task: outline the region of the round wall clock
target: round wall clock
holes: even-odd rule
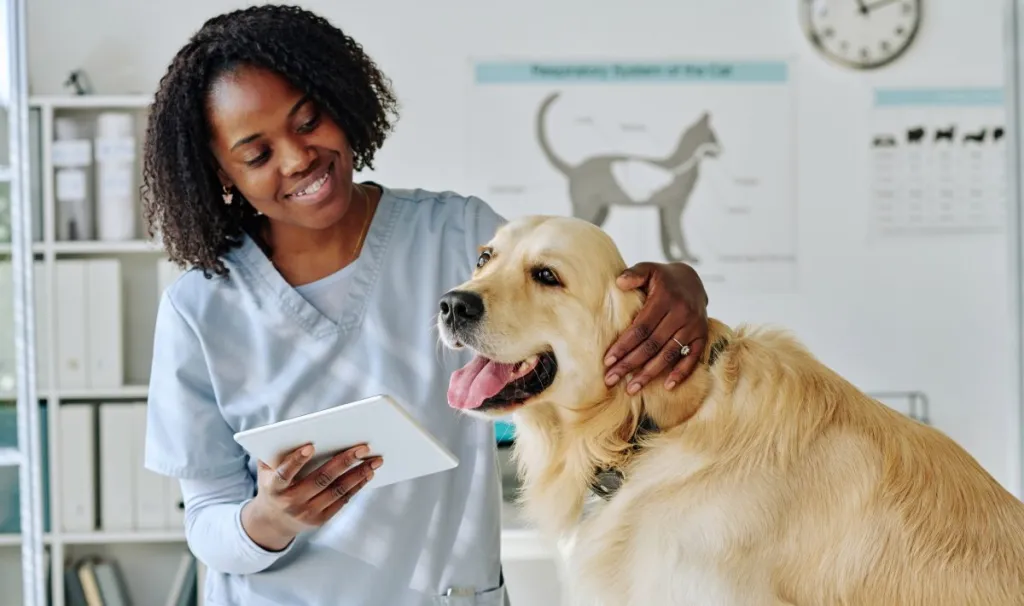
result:
[[[817,51],[832,62],[855,69],[873,69],[887,65],[902,55],[911,46],[920,26],[923,0],[800,0],[800,15],[804,32]]]

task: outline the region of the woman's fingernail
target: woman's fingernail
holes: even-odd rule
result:
[[[309,456],[313,453],[313,449],[312,445],[306,445],[301,449],[300,454],[303,456]]]
[[[635,394],[641,389],[641,385],[638,383],[633,383],[629,385],[627,389],[627,393],[631,395]]]
[[[372,469],[378,469],[382,464],[382,459],[374,459],[370,464]]]
[[[363,458],[369,454],[369,449],[365,446],[360,446],[354,453],[357,458]]]
[[[671,380],[666,383],[666,389],[669,390],[673,389],[676,385],[676,381],[672,380]]]
[[[617,357],[616,357],[612,355],[607,356],[604,361],[605,366],[610,366],[614,364],[617,360]]]
[[[612,374],[607,376],[605,380],[606,381],[606,385],[611,386],[615,385],[619,380],[620,377],[616,374]]]

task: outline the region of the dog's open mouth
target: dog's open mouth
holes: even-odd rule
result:
[[[556,358],[552,352],[548,351],[530,357],[517,363],[501,363],[478,354],[470,363],[453,373],[448,392],[449,405],[455,408],[466,410],[505,412],[517,407],[547,389],[554,380],[557,368]]]

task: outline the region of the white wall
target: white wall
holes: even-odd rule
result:
[[[1003,236],[928,238],[871,245],[866,238],[868,174],[863,151],[872,87],[914,85],[955,86],[1001,86],[1003,79],[1003,0],[928,0],[922,32],[910,54],[888,69],[868,74],[843,71],[814,57],[798,30],[797,1],[711,0],[604,2],[589,0],[521,0],[513,4],[453,0],[382,0],[347,2],[321,0],[304,2],[356,36],[392,78],[405,109],[398,130],[379,157],[376,179],[395,185],[470,191],[471,175],[466,174],[465,126],[469,57],[590,58],[797,57],[798,97],[799,292],[792,294],[732,296],[711,292],[713,314],[728,321],[766,321],[788,325],[828,363],[867,390],[921,389],[931,396],[933,422],[969,449],[1000,482],[1018,490],[1017,411],[1012,388],[1014,366],[1009,339],[1007,244]],[[163,2],[33,0],[29,5],[30,78],[34,93],[58,93],[69,69],[85,67],[99,93],[151,92],[176,48],[208,17],[241,4],[222,0]]]

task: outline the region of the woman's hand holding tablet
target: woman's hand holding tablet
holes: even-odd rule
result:
[[[375,482],[370,486],[376,489],[396,483],[450,470],[458,466],[458,458],[437,438],[430,433],[393,398],[383,394],[237,432],[234,437],[252,459],[264,462],[273,469],[287,458],[300,456],[297,452],[305,445],[315,446],[317,452],[290,460],[296,464],[301,461],[300,469],[288,468],[292,479],[310,476],[324,482],[328,477],[333,482],[337,475],[318,476],[315,471],[338,453],[353,453],[361,444],[368,447],[368,456],[381,456],[388,459],[388,465],[375,474]],[[339,473],[357,459],[366,457],[357,455],[340,463]]]
[[[351,498],[373,478],[374,472],[384,462],[380,456],[369,456],[370,452],[366,445],[358,445],[337,454],[311,473],[299,478],[298,473],[314,456],[313,444],[307,444],[288,453],[275,468],[258,460],[257,496],[242,509],[242,527],[255,543],[270,551],[279,551],[287,547],[299,532],[322,525],[342,509]]]

